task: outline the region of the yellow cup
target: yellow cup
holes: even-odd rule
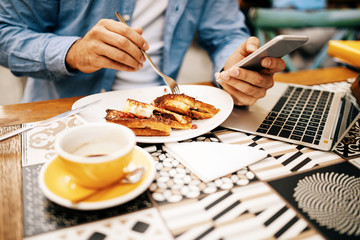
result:
[[[128,128],[122,125],[111,123],[92,123],[72,128],[59,135],[55,142],[55,150],[62,161],[64,167],[72,176],[77,184],[90,188],[102,188],[108,186],[124,177],[125,173],[124,169],[126,168],[132,159],[134,149],[136,142],[134,133]]]

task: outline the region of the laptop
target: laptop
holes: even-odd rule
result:
[[[259,100],[253,105],[249,107],[235,107],[229,117],[220,125],[226,128],[296,144],[331,152],[342,139],[355,123],[360,116],[360,109],[355,98],[349,90],[347,93],[321,90],[306,86],[276,82],[274,87],[269,89],[265,97]]]

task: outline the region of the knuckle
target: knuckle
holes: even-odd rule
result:
[[[122,26],[120,30],[122,35],[128,35],[130,31],[130,28],[124,24],[122,24]]]
[[[89,37],[96,38],[102,35],[103,33],[103,26],[99,25],[96,25],[87,33],[91,36]]]
[[[255,90],[253,86],[249,85],[245,86],[244,86],[242,91],[245,93],[245,94],[250,96],[254,94]]]
[[[105,26],[107,24],[108,20],[106,19],[100,19],[97,24],[98,25]]]
[[[141,51],[140,50],[134,53],[134,58],[138,61],[140,62],[142,57],[143,57],[143,55]]]
[[[248,77],[248,71],[246,70],[243,70],[239,71],[239,77],[242,79],[247,79]]]
[[[127,48],[129,45],[129,43],[126,38],[125,38],[122,37],[118,39],[118,44],[117,42],[118,46],[119,46],[123,49]]]
[[[124,53],[121,51],[117,51],[115,55],[116,61],[121,62],[121,63],[125,61],[126,58]]]
[[[257,74],[255,78],[253,80],[253,84],[256,86],[261,86],[261,85],[264,81],[263,77],[259,74]]]
[[[261,86],[265,89],[267,90],[268,89],[272,88],[274,85],[273,75],[271,74],[269,75],[265,75],[265,76],[262,80],[262,84]]]
[[[98,46],[94,41],[90,41],[92,42],[89,42],[87,48],[88,48],[88,52],[94,52],[92,53],[97,52]]]
[[[266,94],[266,90],[262,89],[261,90],[260,92],[259,90],[259,98],[261,98],[265,97]]]

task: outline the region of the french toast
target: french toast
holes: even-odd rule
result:
[[[212,105],[199,101],[192,97],[182,94],[167,94],[155,99],[153,104],[145,103],[131,99],[127,99],[122,111],[110,109],[106,110],[106,121],[112,122],[124,125],[132,129],[136,136],[169,136],[173,128],[174,129],[194,129],[198,127],[192,123],[192,119],[207,119],[212,117],[220,111]]]
[[[155,99],[154,102],[155,106],[187,116],[193,119],[207,119],[212,117],[219,112],[219,109],[215,108],[213,105],[205,103],[187,95],[183,94],[167,94],[162,96]]]
[[[171,129],[189,129],[193,128],[192,119],[186,116],[181,115],[164,109],[158,108],[150,104],[145,103],[141,102],[131,99],[127,99],[126,103],[122,111],[115,110],[109,109],[106,110],[107,114],[105,118],[107,121],[116,123],[124,125],[128,127],[134,131],[135,135],[140,136],[166,136],[170,135]]]
[[[167,119],[157,118],[153,117],[147,118],[140,118],[133,114],[111,109],[106,110],[107,114],[105,118],[107,121],[124,125],[130,128],[134,132],[136,136],[169,136],[171,131],[170,121]]]
[[[191,129],[192,127],[192,119],[188,117],[174,112],[168,111],[169,110],[159,108],[153,105],[141,102],[131,99],[127,99],[126,103],[123,109],[124,112],[128,112],[133,114],[144,118],[148,118],[152,117],[162,119],[166,119],[168,120],[168,124],[173,128],[178,129]]]

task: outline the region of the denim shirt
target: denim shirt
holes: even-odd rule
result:
[[[0,64],[8,68],[17,76],[28,76],[23,102],[27,102],[76,96],[82,96],[111,90],[115,77],[116,70],[110,69],[102,69],[93,73],[69,72],[66,67],[65,58],[68,50],[75,41],[86,34],[99,20],[104,18],[116,20],[114,12],[119,11],[123,16],[128,15],[130,24],[136,0],[73,0],[69,1],[53,0],[0,0]],[[182,0],[170,0],[166,12],[166,20],[164,36],[164,47],[161,68],[164,73],[176,79],[184,56],[196,33],[199,45],[207,51],[213,63],[213,71],[220,71],[229,55],[244,41],[248,38],[248,30],[244,22],[244,17],[239,10],[237,0],[198,0],[194,1]]]

